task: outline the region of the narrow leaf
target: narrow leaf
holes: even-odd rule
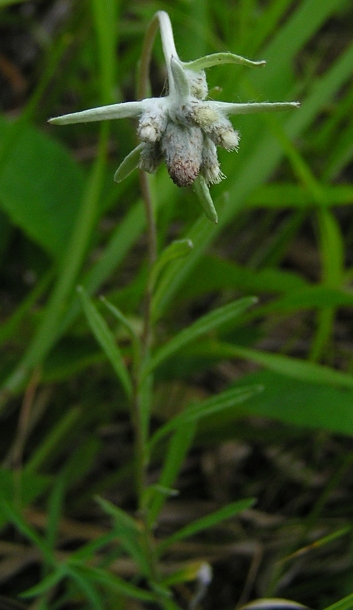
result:
[[[190,406],[184,411],[175,417],[156,431],[151,440],[151,446],[153,446],[163,438],[167,434],[176,429],[182,426],[189,425],[191,423],[224,410],[229,409],[241,404],[264,389],[262,385],[252,385],[238,388],[233,388],[201,402]]]
[[[101,300],[113,315],[121,322],[128,332],[131,338],[134,352],[134,361],[136,365],[139,362],[141,349],[140,348],[140,341],[138,336],[136,333],[134,328],[130,322],[122,312],[118,308],[108,301],[103,297],[101,297]]]
[[[185,239],[181,240],[175,240],[164,250],[155,263],[152,270],[151,279],[151,285],[154,286],[163,270],[170,262],[174,260],[185,256],[189,254],[193,247],[193,245],[190,239]]]
[[[8,502],[2,500],[0,503],[1,512],[3,512],[11,523],[28,539],[41,551],[46,562],[50,565],[55,565],[55,559],[51,549],[46,542],[29,523],[27,523],[20,513]]]
[[[103,600],[100,594],[96,588],[93,584],[93,579],[88,578],[85,572],[86,570],[80,566],[76,567],[70,566],[68,564],[68,574],[77,584],[81,590],[85,594],[92,604],[92,608],[96,610],[104,610]]]
[[[178,351],[186,345],[200,336],[212,330],[214,330],[223,324],[238,317],[252,305],[258,301],[253,297],[246,297],[218,308],[207,314],[190,326],[179,333],[176,337],[172,339],[163,347],[158,351],[148,366],[148,372],[154,369],[162,362]]]
[[[242,347],[228,344],[219,344],[220,353],[222,353],[224,358],[244,358],[266,367],[268,369],[294,379],[314,383],[329,385],[329,384],[348,388],[353,388],[353,375],[335,370],[329,367],[305,361],[290,357]],[[215,347],[216,351],[219,348]]]
[[[331,605],[324,610],[349,610],[353,608],[353,593],[351,593],[351,594],[343,598],[339,601]]]
[[[238,501],[230,504],[211,514],[201,518],[193,522],[175,533],[171,536],[164,540],[159,544],[157,549],[160,556],[171,545],[176,542],[194,535],[202,531],[210,528],[225,520],[235,516],[241,512],[251,507],[257,500],[253,498]]]
[[[80,570],[88,580],[96,583],[107,589],[114,591],[126,596],[143,601],[157,601],[157,596],[151,592],[142,589],[124,580],[116,575],[111,574],[105,569],[86,566],[80,566]]]
[[[320,384],[307,381],[300,381],[269,371],[264,371],[244,377],[241,382],[247,383],[263,383],[264,389],[261,398],[255,395],[244,405],[242,416],[252,416],[269,418],[289,425],[310,429],[325,430],[347,436],[353,436],[353,390],[340,387],[333,387],[327,383]],[[221,418],[216,422],[210,421],[209,425],[213,427],[223,422],[226,430],[232,425],[229,418]]]
[[[196,422],[190,422],[187,427],[182,427],[177,430],[170,441],[164,462],[162,473],[158,484],[163,488],[171,488],[179,473],[186,455],[192,443],[196,429]],[[167,498],[165,493],[157,493],[154,496],[148,515],[150,525],[154,524]]]
[[[56,117],[50,118],[48,122],[55,125],[63,125],[101,121],[123,118],[136,117],[143,111],[144,107],[143,102],[133,101],[119,104],[112,104],[72,113],[67,114]]]
[[[226,64],[234,64],[243,65],[249,67],[261,67],[265,66],[266,62],[265,60],[255,61],[250,60],[241,56],[228,52],[219,52],[199,58],[195,60],[189,62],[183,63],[183,66],[196,71],[219,65]]]
[[[140,535],[141,534],[139,524],[128,514],[123,510],[109,502],[101,498],[97,497],[96,500],[101,506],[114,520],[114,530],[117,538],[124,549],[135,561],[139,568],[140,573],[150,578],[150,568],[145,556],[141,542]]]
[[[66,574],[64,569],[60,565],[58,568],[47,576],[37,584],[32,587],[21,593],[21,597],[25,598],[36,597],[44,594],[49,591],[59,583]]]
[[[77,290],[86,316],[91,329],[113,367],[128,397],[130,397],[132,393],[132,385],[120,351],[116,343],[113,335],[109,329],[107,324],[90,300],[86,292],[81,285]]]
[[[96,500],[103,510],[113,518],[115,522],[119,523],[126,528],[139,533],[140,529],[139,524],[127,513],[119,507],[104,499],[96,495]]]
[[[72,552],[70,556],[70,562],[75,565],[84,564],[92,561],[99,551],[111,544],[116,543],[116,535],[115,531],[111,529],[108,533],[102,535],[80,546],[77,550]]]
[[[126,156],[116,171],[114,175],[114,181],[118,183],[125,179],[129,175],[136,169],[137,169],[139,165],[141,152],[143,148],[144,144],[141,143]]]
[[[218,216],[209,190],[205,180],[200,174],[196,179],[193,184],[194,189],[198,199],[206,215],[214,224],[218,224]]]

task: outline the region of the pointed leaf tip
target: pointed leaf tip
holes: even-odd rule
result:
[[[196,179],[193,184],[194,189],[199,201],[206,215],[214,224],[218,224],[218,215],[213,202],[209,189],[203,176],[199,175]]]

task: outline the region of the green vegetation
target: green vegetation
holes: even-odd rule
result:
[[[0,117],[1,392],[0,543],[0,592],[41,610],[141,608],[233,608],[257,597],[285,597],[317,609],[344,610],[353,607],[352,551],[351,546],[353,434],[352,281],[352,201],[353,81],[352,6],[350,0],[244,0],[151,2],[108,0],[40,2],[1,1],[0,69],[3,112]],[[239,55],[267,63],[257,68],[229,63],[207,69],[210,99],[237,103],[302,101],[300,110],[274,114],[235,115],[231,124],[242,134],[238,153],[219,150],[219,160],[227,179],[209,187],[219,219],[215,225],[203,213],[193,188],[177,188],[163,164],[153,176],[129,171],[136,157],[116,169],[136,145],[136,123],[129,119],[55,127],[47,123],[49,117],[137,99],[146,95],[148,59],[139,62],[148,25],[158,9],[169,12],[180,57],[185,63],[216,52],[222,61]],[[155,31],[149,96],[165,95],[165,66],[159,34]],[[211,220],[217,216],[201,181],[195,187]]]

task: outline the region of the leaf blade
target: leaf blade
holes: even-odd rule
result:
[[[202,335],[239,316],[243,313],[252,305],[258,301],[253,297],[246,297],[216,309],[207,314],[187,328],[183,330],[158,351],[152,359],[147,368],[147,372],[151,372],[154,369],[162,362],[189,343]]]
[[[254,498],[250,498],[234,502],[214,512],[191,523],[161,542],[157,548],[159,555],[163,553],[171,544],[196,534],[204,530],[214,526],[225,520],[235,516],[241,512],[253,506],[256,501]]]
[[[114,338],[104,319],[92,303],[89,298],[87,293],[83,287],[79,286],[77,290],[81,303],[91,329],[93,333],[113,367],[126,393],[127,397],[131,397],[132,393],[132,384],[122,357],[120,350],[115,342]]]

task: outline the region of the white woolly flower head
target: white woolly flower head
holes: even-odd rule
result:
[[[163,160],[166,164],[169,175],[177,186],[182,187],[193,185],[207,216],[214,222],[217,222],[217,215],[207,185],[219,183],[225,177],[220,168],[217,153],[217,145],[229,151],[237,150],[240,138],[229,119],[229,115],[284,110],[299,107],[299,102],[279,103],[247,103],[243,104],[220,102],[207,100],[208,90],[205,69],[214,66],[226,63],[240,64],[248,66],[264,66],[264,61],[255,62],[230,53],[218,53],[206,56],[190,62],[182,62],[179,58],[175,46],[171,24],[168,15],[163,11],[157,11],[155,18],[159,21],[164,55],[168,74],[168,95],[160,98],[147,98],[140,101],[130,102],[95,108],[50,119],[51,124],[65,124],[121,118],[135,117],[139,119],[137,131],[141,143],[124,159],[113,177],[118,183],[136,168],[153,174]]]

